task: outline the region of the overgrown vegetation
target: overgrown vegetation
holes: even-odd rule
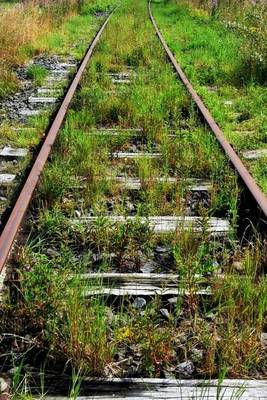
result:
[[[113,16],[98,46],[56,143],[50,162],[42,176],[24,232],[28,237],[27,242],[17,246],[13,262],[19,278],[15,283],[18,302],[12,304],[9,298],[2,312],[0,331],[14,333],[15,342],[1,341],[7,369],[20,337],[28,335],[29,343],[17,351],[15,365],[24,357],[24,363],[38,369],[84,376],[138,376],[161,377],[169,373],[178,379],[186,375],[180,364],[190,362],[189,376],[211,378],[223,375],[231,377],[263,376],[266,372],[266,355],[260,337],[266,325],[267,281],[263,275],[264,257],[263,245],[260,239],[252,241],[239,240],[236,234],[239,194],[236,177],[215,140],[199,120],[194,107],[181,84],[176,78],[154,33],[147,15],[147,3],[143,0],[127,0]],[[172,300],[157,296],[148,297],[141,307],[136,307],[133,297],[103,296],[103,280],[89,280],[81,274],[99,272],[142,273],[146,264],[152,265],[154,272],[178,274],[175,283],[180,291]],[[180,227],[168,234],[158,234],[141,218],[159,215],[183,216],[187,214],[202,217],[198,232]],[[231,226],[229,233],[222,237],[209,234],[208,219],[215,216],[229,219]],[[208,180],[211,188],[195,199],[189,184],[193,178]],[[117,178],[139,178],[140,188],[134,190],[121,184]],[[117,158],[116,152],[145,152],[144,156],[136,159]],[[123,72],[132,82],[122,84],[114,82],[114,73]],[[112,214],[127,218],[116,222],[109,219]],[[107,128],[117,129],[117,135],[105,134]],[[147,153],[157,153],[161,157],[149,158]],[[94,222],[88,223],[88,217],[95,217]],[[131,128],[139,128],[138,134]],[[175,183],[166,180],[171,177]]]
[[[216,120],[222,127],[230,142],[237,151],[241,151],[262,148],[266,147],[266,137],[267,117],[265,104],[267,99],[266,82],[266,49],[262,48],[266,45],[266,7],[259,2],[259,5],[243,7],[236,3],[236,9],[229,7],[224,7],[223,1],[216,18],[211,16],[202,8],[192,6],[192,2],[187,1],[179,2],[171,1],[154,3],[153,10],[163,34],[182,67],[211,111]],[[261,160],[251,163],[247,163],[261,187],[266,191],[266,173],[262,165],[265,161]]]
[[[92,15],[97,11],[97,7],[102,11],[107,11],[108,7],[111,3],[90,1],[71,0],[49,1],[37,1],[18,2],[7,8],[0,9],[0,98],[7,96],[15,91],[18,87],[18,82],[15,76],[14,71],[15,66],[24,62],[42,52],[59,50],[64,51],[65,47],[62,48],[62,40],[66,39],[62,33],[67,31],[66,26],[61,31],[60,28],[65,20],[69,21],[70,28],[68,34],[72,46],[75,36],[81,25],[75,16],[79,14],[84,16],[83,25],[92,22],[87,20],[85,16]],[[85,44],[81,43],[77,50]]]

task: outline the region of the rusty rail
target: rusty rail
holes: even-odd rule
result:
[[[177,62],[173,54],[164,39],[160,31],[152,14],[151,5],[151,0],[149,0],[148,5],[149,14],[151,21],[160,40],[174,68],[178,74],[181,80],[186,87],[192,98],[195,102],[199,110],[205,121],[209,126],[236,170],[256,202],[263,214],[267,219],[267,198],[261,190],[239,157],[225,137],[222,131],[204,104],[202,100],[195,90],[180,66]]]
[[[61,127],[70,104],[85,69],[92,55],[93,51],[101,36],[112,14],[112,12],[106,19],[97,33],[88,49],[68,90],[55,117],[37,156],[24,185],[18,197],[6,224],[0,237],[0,275],[2,272],[18,231],[20,227],[42,172],[58,133]]]

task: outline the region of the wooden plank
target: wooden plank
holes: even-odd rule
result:
[[[113,84],[130,84],[131,82],[131,80],[129,79],[119,79],[113,78],[112,81]]]
[[[252,150],[248,151],[244,151],[242,154],[245,159],[250,160],[255,160],[260,159],[266,157],[267,157],[267,150],[266,148],[264,149]]]
[[[113,78],[123,79],[127,79],[131,77],[135,73],[127,72],[119,72],[117,73],[108,73],[107,75]]]
[[[106,287],[100,287],[90,288],[90,290],[86,290],[82,293],[85,298],[89,298],[92,296],[100,295],[104,296],[125,297],[142,297],[163,296],[186,296],[194,294],[198,296],[210,296],[211,292],[210,288],[202,289],[195,289],[190,292],[189,290],[178,288],[164,288],[152,286],[146,287],[129,287],[125,286],[125,287],[112,288]]]
[[[56,103],[58,99],[55,97],[37,97],[31,96],[30,98],[29,96],[28,102],[34,104],[52,104]]]
[[[21,158],[25,157],[28,153],[28,149],[22,148],[14,148],[7,146],[5,146],[0,152],[0,157],[11,158]]]
[[[123,159],[134,159],[142,157],[149,158],[158,158],[162,156],[162,154],[160,153],[153,153],[143,152],[139,151],[141,152],[114,152],[110,153],[110,156],[113,160],[114,158]]]
[[[100,127],[95,131],[92,132],[102,132],[104,131],[112,133],[113,132],[131,132],[143,132],[143,128],[122,128],[118,127],[112,128]]]
[[[71,278],[78,277],[82,280],[101,282],[103,284],[107,284],[111,285],[117,283],[126,284],[130,286],[140,285],[158,285],[163,287],[170,286],[177,286],[178,283],[181,282],[181,275],[176,274],[160,273],[120,273],[112,272],[102,273],[91,273],[75,274],[71,276]],[[209,280],[209,279],[199,274],[195,274],[194,276],[196,283],[202,283],[206,284]]]
[[[230,224],[228,220],[214,217],[205,220],[201,217],[191,216],[160,216],[140,217],[130,216],[126,217],[122,216],[106,216],[107,220],[116,223],[124,223],[132,221],[139,221],[144,224],[148,223],[149,227],[157,233],[164,233],[173,232],[177,230],[185,230],[195,232],[202,232],[204,228],[206,232],[215,235],[224,235],[229,232],[230,228]],[[83,216],[85,217],[80,217],[79,222],[92,223],[98,220],[100,218],[89,216]]]
[[[267,385],[266,381],[254,380],[231,380],[227,379],[219,384],[217,380],[178,380],[136,378],[130,379],[103,379],[87,381],[88,386],[84,387],[84,381],[82,382],[83,392],[89,393],[78,397],[79,400],[94,399],[108,400],[112,398],[119,399],[127,399],[131,400],[144,399],[189,399],[216,400],[219,398],[223,400],[244,399],[250,399],[267,400]],[[48,400],[54,400],[67,399],[67,397],[61,396],[45,396],[44,398]],[[220,386],[220,392],[218,389]]]
[[[179,287],[179,285],[183,286],[181,276],[174,274],[135,273],[92,273],[90,274],[73,275],[74,278],[78,276],[82,280],[88,281],[90,286],[88,290],[85,291],[85,297],[89,297],[93,295],[126,296],[152,296],[156,295],[165,296],[183,296],[189,294],[189,290]],[[200,275],[195,275],[195,281],[194,292],[199,295],[210,295],[211,293],[208,279]]]
[[[8,185],[12,183],[16,177],[16,175],[12,174],[0,174],[0,185]]]
[[[26,117],[31,117],[36,116],[40,114],[41,110],[36,110],[26,109],[22,109],[19,111],[19,115]]]
[[[190,191],[203,191],[207,192],[207,191],[211,190],[212,186],[211,182],[206,180],[196,179],[179,180],[179,178],[171,177],[152,177],[144,181],[144,183],[150,183],[155,184],[153,183],[179,184],[183,184],[187,186]],[[125,188],[133,190],[137,190],[141,189],[142,183],[140,179],[133,177],[118,176],[113,179],[125,187]],[[112,177],[108,177],[108,179],[112,179]]]

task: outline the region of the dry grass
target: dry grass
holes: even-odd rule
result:
[[[57,23],[63,16],[72,12],[75,10],[76,0],[71,0],[67,2],[67,6],[63,6],[61,1],[54,2],[52,1],[47,1],[41,5],[35,1],[28,1],[25,3],[20,3],[9,9],[3,10],[0,14],[0,58],[2,62],[10,64],[17,63],[23,61],[26,56],[27,51],[22,51],[23,46],[31,45],[40,36],[51,30],[53,24]]]
[[[28,0],[28,1],[17,3],[10,7],[6,8],[0,9],[0,98],[7,96],[16,90],[18,83],[12,70],[13,66],[23,63],[28,59],[42,51],[38,42],[41,36],[47,35],[53,28],[61,23],[64,18],[78,11],[80,6],[81,1],[77,0],[60,0],[56,1],[50,0]]]

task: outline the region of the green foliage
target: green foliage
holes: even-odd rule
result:
[[[262,248],[256,243],[236,244],[235,227],[239,196],[236,176],[212,135],[200,122],[194,106],[181,83],[176,79],[147,17],[147,3],[143,0],[127,0],[116,12],[96,49],[57,141],[34,198],[34,205],[27,244],[19,246],[14,262],[20,277],[20,303],[10,307],[18,319],[17,334],[25,335],[29,330],[37,343],[41,343],[46,351],[42,361],[49,362],[49,368],[58,362],[66,372],[73,371],[73,397],[79,392],[79,377],[84,375],[99,376],[113,375],[122,377],[129,374],[129,363],[135,376],[161,377],[164,371],[171,371],[179,378],[178,364],[191,358],[195,349],[201,350],[201,360],[194,361],[198,374],[205,377],[220,376],[220,370],[229,376],[250,375],[265,368],[260,346],[260,334],[265,326],[266,300],[266,280],[259,276],[263,263]],[[234,81],[234,72],[227,59],[233,50],[224,49],[223,43],[234,43],[235,50],[239,44],[234,35],[202,13],[193,13],[188,9],[164,4],[173,28],[188,25],[181,44],[175,39],[171,45],[185,55],[182,61],[189,70],[198,55],[197,62],[208,67],[208,74],[203,72],[198,80],[202,67],[191,69],[192,77],[198,85],[217,84],[226,78]],[[179,274],[173,283],[179,291],[173,304],[167,304],[168,312],[162,308],[162,298],[147,295],[147,302],[141,310],[134,307],[132,297],[114,298],[102,293],[103,279],[90,280],[82,274],[96,272],[140,272],[144,262],[156,260],[155,272]],[[209,180],[212,186],[206,203],[196,200],[197,206],[188,210],[202,217],[197,233],[192,229],[183,230],[182,225],[169,234],[155,233],[143,217],[159,215],[185,215],[192,200],[192,191],[188,184],[195,177]],[[208,218],[215,215],[230,217],[233,230],[224,238],[209,235]],[[118,151],[132,151],[133,147],[145,152],[159,152],[162,157],[125,160],[115,157]],[[116,177],[140,178],[141,188],[133,190],[118,184]],[[131,84],[117,86],[110,74],[124,71],[131,75]],[[97,135],[101,127],[119,129],[113,137]],[[236,100],[238,109],[244,120],[246,107]],[[199,288],[210,289],[210,295],[199,295]],[[172,185],[163,181],[167,176],[176,179]],[[214,102],[219,117],[224,118],[221,108]],[[110,220],[109,215],[122,216],[121,221]],[[218,70],[212,66],[217,56],[220,60]],[[206,29],[212,44],[203,39]],[[137,136],[130,129],[134,127],[140,128]],[[219,50],[215,45],[215,38],[220,38]],[[163,257],[155,250],[163,247]],[[225,94],[234,93],[224,86]],[[258,107],[250,110],[252,116]],[[70,29],[75,33],[74,22]]]
[[[16,77],[14,73],[8,68],[7,68],[0,64],[0,99],[1,99],[14,93],[19,87],[19,85]]]
[[[26,73],[28,78],[32,80],[36,86],[41,86],[48,74],[48,71],[44,66],[40,65],[30,65],[27,69]]]

